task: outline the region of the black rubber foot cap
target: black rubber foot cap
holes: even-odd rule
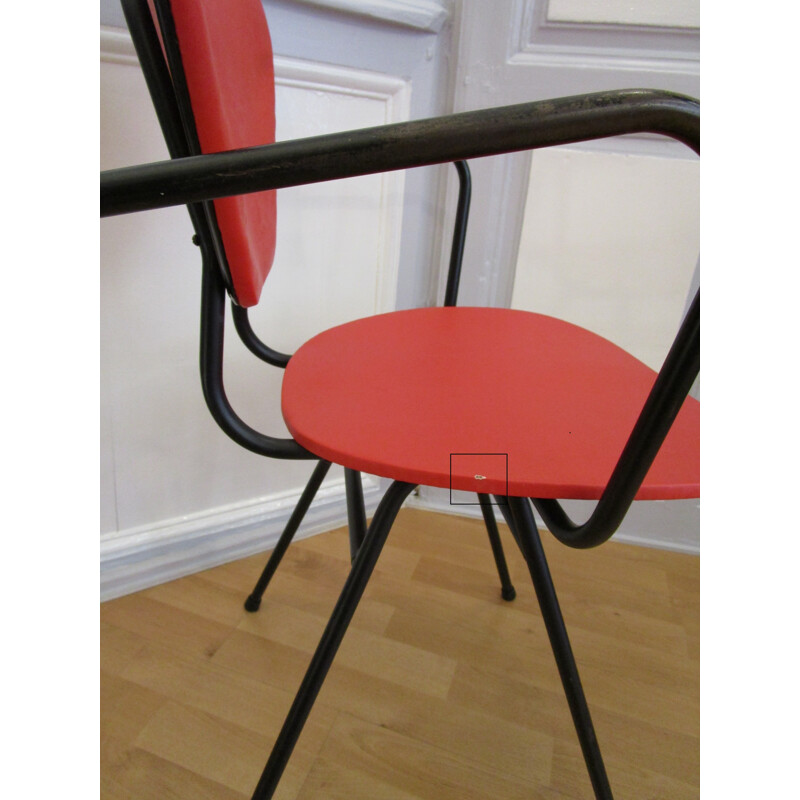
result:
[[[503,587],[501,592],[503,600],[510,601],[514,600],[516,596],[516,592],[513,586],[509,585],[508,587]]]
[[[261,603],[261,599],[252,595],[249,595],[244,604],[244,608],[249,612],[255,612],[259,610]]]

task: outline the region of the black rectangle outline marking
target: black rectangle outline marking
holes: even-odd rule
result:
[[[452,458],[454,455],[463,456],[483,456],[487,455],[492,456],[497,455],[501,455],[505,456],[506,486],[505,496],[508,496],[508,453],[454,453],[450,452],[450,468],[449,505],[480,505],[480,502],[453,502],[452,497],[453,488],[452,487]],[[492,499],[494,495],[489,494],[490,504],[498,506],[503,505],[507,505],[507,503],[495,502]]]

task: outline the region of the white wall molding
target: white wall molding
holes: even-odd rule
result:
[[[128,31],[124,29],[107,26],[100,26],[100,60],[109,63],[116,63],[134,65],[138,65],[138,60],[132,40]]]
[[[625,24],[638,27],[642,26],[687,29],[699,29],[699,0],[668,0],[632,3],[627,0],[606,0],[602,3],[584,0],[547,0],[546,16],[549,21],[562,22],[566,23]]]
[[[326,93],[334,96],[361,98],[379,103],[383,109],[379,124],[389,124],[406,121],[410,118],[411,96],[411,82],[398,76],[281,56],[274,56],[276,87]],[[373,307],[369,308],[370,313],[380,313],[395,309],[400,256],[403,207],[396,199],[404,197],[405,171],[396,171],[380,175],[380,209],[378,223],[379,237],[376,281]]]
[[[528,70],[542,77],[544,85],[567,84],[570,88],[556,93],[573,93],[581,86],[595,84],[591,90],[628,86],[662,88],[699,97],[699,29],[680,25],[668,26],[625,23],[610,24],[592,21],[573,21],[551,18],[550,4],[536,0],[514,0],[508,33],[506,66],[522,75]],[[642,134],[578,144],[576,148],[581,149],[686,157],[685,146],[666,138]],[[613,8],[592,8],[597,14],[616,13]]]
[[[275,55],[274,59],[275,79],[278,85],[330,92],[381,100],[388,104],[387,121],[401,121],[409,118],[411,88],[409,82],[395,76]]]
[[[612,541],[621,543],[647,547],[690,555],[700,556],[700,547],[699,543],[689,543],[677,542],[664,539],[657,536],[648,536],[641,534],[620,532],[614,535]]]
[[[195,514],[183,518],[106,534],[100,540],[101,584],[101,602],[273,548],[299,499],[301,492],[293,490]],[[347,524],[344,479],[326,482],[319,490],[296,536],[300,539]],[[363,477],[365,503],[369,514],[373,513],[381,493],[378,479]]]
[[[589,69],[612,70],[623,72],[643,72],[667,75],[686,74],[699,77],[699,61],[686,59],[639,57],[629,51],[610,50],[600,51],[588,48],[575,48],[568,50],[546,46],[542,46],[516,52],[509,58],[508,63],[514,65],[556,67],[562,69]]]
[[[550,4],[536,0],[515,0],[508,41],[509,57],[524,60],[525,55],[556,53],[588,57],[594,53],[610,60],[640,58],[646,61],[656,56],[660,63],[674,61],[686,66],[699,63],[699,29],[685,23],[688,18],[685,14],[677,14],[673,25],[633,22],[638,17],[621,14],[619,23],[596,21],[616,12],[611,5],[600,4],[593,10],[600,14],[587,13],[585,20],[567,18],[571,15],[575,16],[576,8],[569,11],[565,8],[550,14]],[[669,9],[675,10],[677,5],[667,4],[664,9],[663,19],[669,19]],[[649,19],[659,18],[654,9]]]
[[[449,10],[446,4],[437,0],[295,0],[295,2],[378,20],[418,30],[438,33],[449,16]]]
[[[276,55],[274,61],[276,84],[381,100],[387,104],[387,122],[403,121],[409,119],[411,87],[409,82],[396,76]],[[138,65],[138,59],[129,32],[125,29],[106,26],[100,26],[100,59],[105,62]]]
[[[396,76],[275,55],[274,61],[276,86],[295,88],[337,95],[364,98],[382,103],[384,107],[382,124],[390,124],[410,119],[411,82]],[[386,202],[389,197],[403,197],[405,181],[404,170],[381,174],[381,210],[379,224],[380,253],[373,313],[381,313],[394,309],[400,260],[400,239],[402,227],[402,204]]]

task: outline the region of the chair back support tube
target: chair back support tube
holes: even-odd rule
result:
[[[208,256],[204,251],[201,299],[201,321],[200,366],[202,388],[207,405],[213,417],[226,434],[243,447],[257,454],[284,459],[317,459],[293,439],[271,437],[257,431],[249,426],[235,413],[226,396],[223,380],[223,356],[226,292],[224,283],[213,256]]]
[[[699,103],[691,98],[664,91],[638,89],[613,91],[484,110],[267,145],[101,172],[101,217],[187,203],[200,200],[486,156],[626,134],[646,132],[662,134],[683,142],[699,154],[700,142]]]
[[[189,156],[191,152],[187,141],[175,95],[172,80],[163,54],[162,47],[151,13],[146,3],[132,2],[128,0],[122,0],[122,8],[139,60],[164,137],[171,159]]]
[[[457,298],[461,272],[471,197],[471,176],[469,168],[465,161],[458,161],[453,163],[457,170],[459,181],[459,190],[448,274],[444,302],[444,306],[456,306]]]

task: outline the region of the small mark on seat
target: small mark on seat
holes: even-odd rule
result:
[[[485,480],[486,478],[486,476],[478,474],[477,474],[474,476],[476,480]]]

